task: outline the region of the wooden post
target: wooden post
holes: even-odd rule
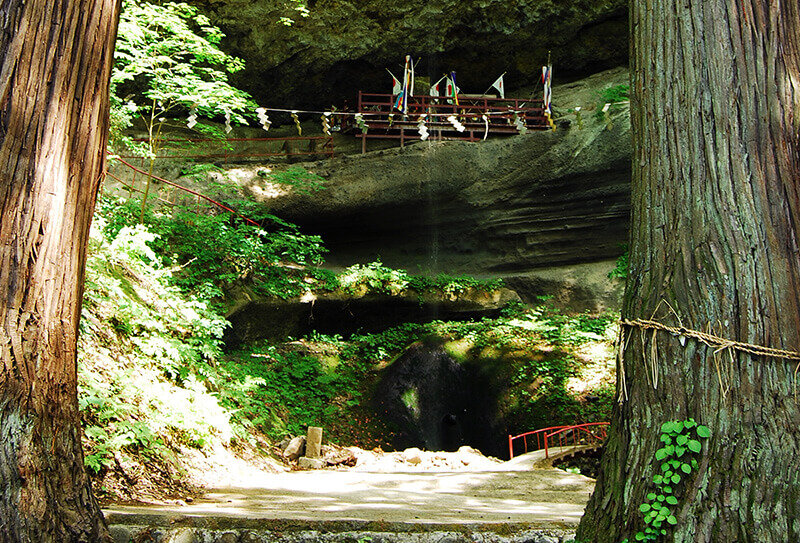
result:
[[[305,456],[308,458],[319,458],[321,455],[321,445],[323,428],[319,427],[313,427],[309,426],[307,431]]]

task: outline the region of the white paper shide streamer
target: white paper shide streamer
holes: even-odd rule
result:
[[[483,141],[486,141],[489,131],[489,120],[487,115],[483,114],[481,117],[485,124],[485,132],[483,137]]]
[[[298,132],[298,136],[302,136],[302,128],[297,113],[299,113],[295,110],[294,110],[290,112],[290,115],[294,122],[296,126],[296,128]]]
[[[453,126],[458,132],[464,132],[465,128],[454,115],[451,115],[447,117],[447,119]]]
[[[225,131],[226,133],[230,133],[232,129],[231,122],[231,115],[230,111],[226,109],[225,112]]]
[[[331,114],[331,112],[324,112],[322,116],[321,117],[322,129],[325,134],[329,136],[331,135],[329,117]]]
[[[192,106],[190,109],[189,115],[187,119],[187,128],[191,129],[192,128],[197,124],[197,110],[195,106]]]
[[[265,131],[269,131],[271,124],[272,124],[268,116],[266,108],[258,108],[255,110],[258,118],[258,120],[262,127]]]
[[[419,119],[417,125],[420,138],[423,141],[428,140],[429,134],[425,121],[427,114],[422,114]]]
[[[364,120],[363,115],[360,113],[355,113],[354,118],[354,120],[356,124],[362,131],[362,133],[366,134],[368,129],[368,127]]]
[[[525,124],[524,119],[517,113],[515,113],[514,118],[514,125],[521,134],[525,134],[527,132],[527,128]]]

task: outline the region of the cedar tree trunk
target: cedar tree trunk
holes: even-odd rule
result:
[[[634,144],[630,269],[623,310],[625,319],[650,319],[712,333],[727,339],[800,352],[800,255],[798,251],[800,164],[798,133],[800,122],[800,9],[799,1],[717,0],[632,0],[630,13],[632,40],[632,120]],[[681,483],[676,521],[658,541],[762,543],[800,541],[800,389],[795,389],[797,361],[750,355],[726,349],[718,351],[694,340],[624,325],[624,352],[619,366],[618,389],[628,397],[615,410],[597,485],[578,530],[579,542],[616,543],[634,536],[644,525],[639,509],[662,462],[654,462],[662,422],[692,418],[712,429],[699,456],[699,468]]]
[[[105,160],[108,125],[108,89],[119,10],[119,0],[0,0],[0,542],[94,542],[107,539],[105,524],[84,469],[76,384],[76,340],[81,306],[87,237]]]

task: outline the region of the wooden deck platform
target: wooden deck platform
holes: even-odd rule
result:
[[[394,108],[395,94],[376,94],[359,92],[357,110],[362,116],[368,132],[362,134],[356,125],[353,129],[362,140],[362,152],[366,151],[367,139],[398,139],[402,147],[406,141],[421,140],[418,125],[421,115],[426,114],[425,125],[432,140],[455,140],[478,141],[488,137],[516,135],[521,132],[518,122],[528,130],[547,130],[550,126],[544,112],[542,100],[503,99],[484,96],[459,95],[458,105],[446,97],[423,95],[410,97],[407,115]],[[465,130],[459,131],[447,117],[455,116]]]

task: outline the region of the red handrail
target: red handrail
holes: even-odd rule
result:
[[[256,226],[260,226],[259,223],[243,215],[219,202],[216,201],[207,196],[183,186],[155,175],[149,174],[145,171],[134,166],[118,156],[112,157],[124,165],[139,173],[150,176],[152,178],[183,191],[194,195],[199,198],[201,198],[226,211],[240,218],[250,224]]]
[[[559,446],[576,445],[581,437],[586,437],[588,442],[594,441],[600,444],[606,438],[607,432],[608,422],[596,422],[576,425],[567,425],[548,427],[521,434],[514,436],[508,435],[509,453],[509,459],[514,457],[513,445],[515,440],[522,438],[526,454],[528,451],[528,445],[527,441],[529,436],[536,435],[537,442],[537,446],[534,450],[545,449],[545,457],[549,459],[549,443],[552,438],[558,436]],[[572,432],[571,436],[567,432]]]

